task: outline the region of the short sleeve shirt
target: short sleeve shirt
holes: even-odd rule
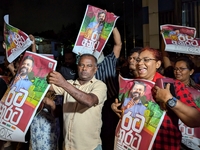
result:
[[[106,96],[107,88],[105,84],[101,81],[97,80],[94,76],[90,81],[82,85],[79,84],[78,80],[72,81],[74,80],[68,80],[69,83],[73,85],[80,90],[85,92],[88,93],[92,93],[96,95],[98,97],[99,103],[98,105],[90,107],[90,108],[84,105],[79,103],[69,94],[63,89],[54,85],[52,85],[54,89],[57,94],[64,95],[63,109],[64,135],[64,145],[66,150],[91,150],[96,148],[98,144],[101,144],[100,134],[102,123],[101,116],[101,112],[104,102],[107,98]]]

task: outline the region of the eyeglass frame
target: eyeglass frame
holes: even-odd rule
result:
[[[175,68],[172,70],[177,71],[183,72],[185,70],[189,70],[189,68],[179,67],[181,68]]]
[[[147,63],[151,60],[153,60],[158,61],[156,60],[158,59],[145,57],[141,59],[137,58],[136,61],[138,63],[139,63],[143,60],[144,63]]]

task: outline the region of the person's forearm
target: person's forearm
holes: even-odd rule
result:
[[[120,34],[117,28],[115,27],[113,30],[114,45],[113,50],[114,53],[116,58],[118,58],[120,56],[120,52],[122,47],[122,43]]]
[[[35,37],[31,34],[30,33],[29,37],[32,42],[31,49],[32,52],[36,53],[37,52],[36,49]]]
[[[181,100],[178,100],[176,106],[173,108],[172,109],[180,119],[183,123],[190,127],[199,127],[200,125],[200,113],[196,108],[188,106],[180,101]]]
[[[32,44],[32,52],[36,53],[36,44]]]
[[[167,67],[172,66],[171,62],[169,58],[170,57],[164,56],[163,55],[163,60],[164,68],[169,68]]]
[[[82,104],[88,106],[86,107],[91,107],[96,105],[97,103],[98,105],[98,100],[97,96],[91,93],[86,93],[76,88],[67,81],[66,80],[64,85],[63,83],[64,86],[62,88],[68,93],[77,101]]]
[[[172,65],[170,60],[169,57],[168,53],[165,51],[165,44],[163,38],[160,40],[162,40],[161,43],[161,51],[163,58],[164,69],[165,68],[166,68]]]

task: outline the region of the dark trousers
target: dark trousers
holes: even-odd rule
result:
[[[101,131],[102,148],[104,150],[113,150],[114,148],[115,131],[117,124],[119,120],[119,117],[115,114],[111,108],[111,104],[113,103],[115,98],[107,100],[106,100],[103,107],[102,112],[102,119],[103,123]]]

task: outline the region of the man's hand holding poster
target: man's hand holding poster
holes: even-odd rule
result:
[[[151,90],[155,83],[146,80],[140,79],[126,79],[119,76],[120,91],[119,92],[119,100],[122,104],[121,108],[123,113],[121,118],[117,126],[115,136],[115,150],[147,150],[147,149],[151,150],[154,141],[163,119],[165,112],[161,110],[159,106],[153,99],[152,95]]]
[[[57,61],[41,55],[27,51],[24,55],[17,73],[0,102],[0,140],[25,142],[25,135],[40,104],[50,86],[46,80],[47,75],[56,68]]]
[[[181,53],[191,54],[195,55],[199,55],[200,53],[200,41],[197,37],[196,39],[196,29],[191,27],[180,26],[167,24],[168,25],[161,25],[160,28],[161,32],[165,45],[165,51]]]
[[[118,16],[114,15],[114,14],[93,6],[89,5],[87,5],[86,11],[76,40],[73,50],[74,53],[79,54],[88,53],[92,54],[97,58],[99,57],[110,35],[111,34],[117,19],[118,19]]]
[[[16,28],[9,24],[9,15],[5,15],[4,18],[4,41],[6,45],[6,54],[8,62],[10,62],[10,63],[14,60],[23,52],[32,44],[32,42],[27,34],[20,30]]]

